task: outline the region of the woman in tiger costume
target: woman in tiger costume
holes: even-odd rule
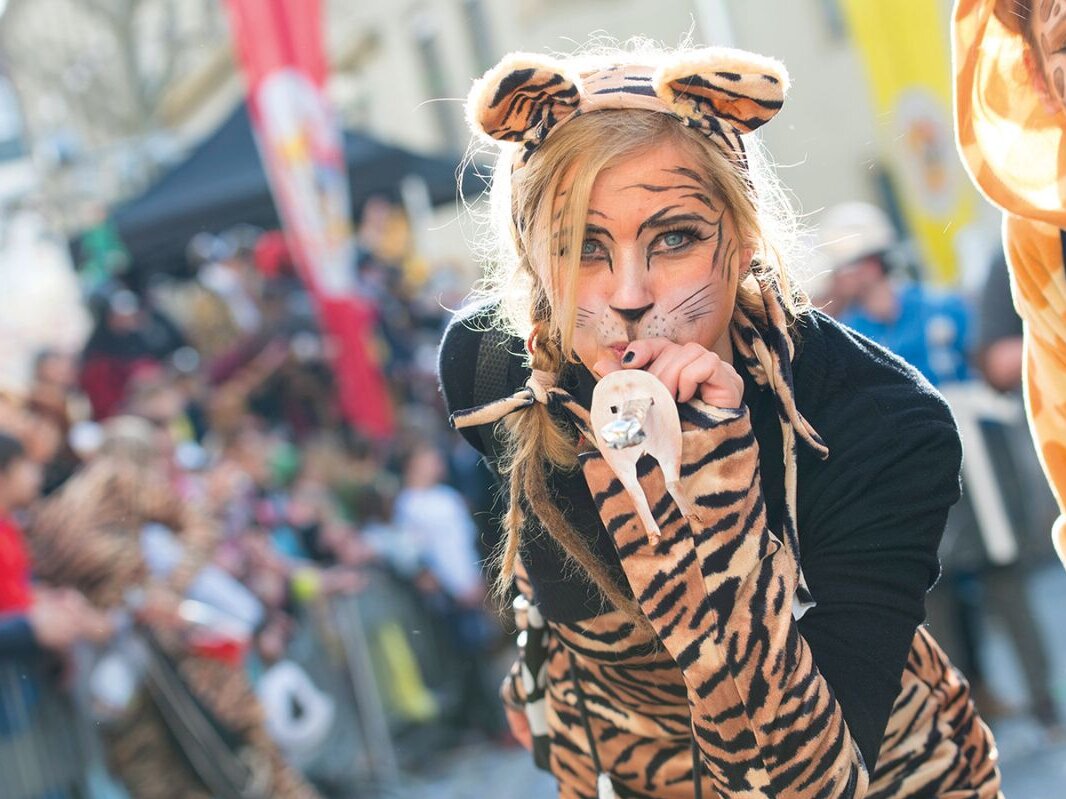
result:
[[[473,87],[467,107],[474,131],[500,149],[491,191],[501,247],[485,302],[450,325],[439,352],[442,387],[453,421],[510,486],[500,585],[517,580],[520,657],[502,691],[514,729],[558,780],[560,797],[990,798],[1000,796],[996,746],[973,707],[967,685],[923,627],[925,594],[939,573],[936,552],[948,508],[959,496],[960,443],[942,399],[908,365],[811,308],[788,275],[787,205],[745,136],[772,118],[782,105],[789,79],[781,63],[739,50],[713,48],[671,53],[622,51],[565,60],[519,54],[508,56]],[[638,461],[637,473],[662,537],[651,544],[628,494],[594,445],[588,410],[597,379],[619,369],[644,369],[659,379],[677,400],[683,433],[681,484],[700,519],[683,518],[653,460]]]

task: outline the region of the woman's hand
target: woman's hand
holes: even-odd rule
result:
[[[720,356],[696,343],[678,344],[663,337],[632,341],[621,358],[621,364],[609,359],[603,359],[594,364],[593,371],[600,377],[620,369],[643,369],[659,378],[679,403],[687,402],[697,395],[705,403],[723,408],[735,408],[740,406],[744,389],[743,380],[732,365],[722,360]]]

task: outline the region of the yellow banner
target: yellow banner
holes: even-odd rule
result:
[[[884,154],[907,221],[931,277],[941,282],[951,282],[959,275],[954,237],[974,220],[976,198],[957,159],[954,144],[951,108],[951,70],[947,8],[943,0],[839,0],[856,46],[865,63]]]

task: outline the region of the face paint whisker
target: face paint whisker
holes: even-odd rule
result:
[[[705,291],[709,291],[711,287],[710,282],[698,288],[691,294],[686,297],[676,306],[670,309],[668,313],[672,313],[676,311],[684,305],[694,299],[701,293]]]
[[[684,310],[679,315],[683,316],[701,312],[705,310],[709,307],[714,308],[714,302],[709,300],[707,303],[702,303],[699,305]]]
[[[707,293],[696,298],[671,312],[680,312],[681,314],[688,313],[710,300],[709,287]]]
[[[683,310],[678,314],[682,316],[700,312],[706,309],[715,307],[717,304],[716,300],[712,297],[707,297],[705,302],[701,302],[701,303]]]
[[[701,311],[700,313],[696,313],[691,316],[685,316],[683,320],[691,325],[693,322],[697,322],[705,316],[710,316],[714,309],[715,308],[709,308],[705,311]]]

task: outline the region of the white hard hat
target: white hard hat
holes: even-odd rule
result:
[[[893,249],[898,243],[897,233],[886,213],[875,205],[863,202],[851,202],[835,206],[826,211],[818,228],[817,247],[818,258],[828,269],[836,269],[856,262],[871,256],[883,254]]]

